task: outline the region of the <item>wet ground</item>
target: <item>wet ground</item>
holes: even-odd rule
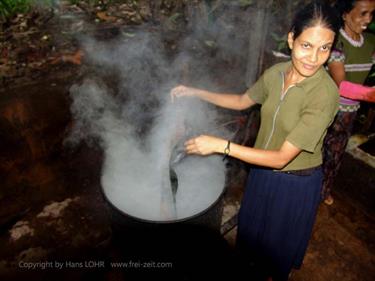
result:
[[[83,143],[74,147],[63,143],[71,125],[69,110],[69,83],[71,76],[55,77],[55,79],[47,79],[42,83],[28,85],[3,92],[0,106],[1,142],[1,166],[0,213],[1,230],[0,237],[0,280],[68,280],[123,280],[144,279],[197,280],[202,278],[220,280],[237,279],[243,274],[237,265],[233,250],[236,232],[235,221],[227,222],[237,213],[247,170],[236,162],[232,163],[230,178],[224,200],[224,213],[222,225],[223,236],[218,233],[174,229],[158,237],[153,229],[137,237],[124,234],[119,238],[111,227],[111,214],[101,192],[100,183],[100,173],[103,154],[95,143],[87,144]],[[375,175],[373,167],[347,153],[334,190],[334,204],[330,206],[321,204],[311,242],[302,269],[293,273],[291,281],[359,280],[368,281],[375,279],[375,236],[374,203]],[[162,247],[170,241],[164,235],[173,235],[173,247]],[[140,249],[144,250],[145,255],[140,255]],[[117,269],[124,266],[125,261],[128,268]],[[154,263],[161,263],[157,269]],[[155,249],[150,254],[150,247]]]

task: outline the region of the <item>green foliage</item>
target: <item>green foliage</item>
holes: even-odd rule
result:
[[[249,5],[253,4],[253,0],[238,0],[240,6],[244,7],[251,6]]]
[[[30,7],[30,0],[0,0],[0,15],[3,20],[4,20],[12,16],[17,13],[24,13],[28,11]]]
[[[58,2],[58,0],[0,0],[0,20],[5,21],[10,18],[17,14],[21,13],[21,14],[29,12],[32,8],[36,6],[43,7],[50,7],[54,4]],[[69,0],[69,4],[78,4],[81,2],[85,2],[92,6],[99,5],[107,5],[117,0]],[[136,4],[138,0],[129,0],[126,2],[130,2]]]
[[[287,41],[287,36],[286,34],[281,36],[275,33],[271,33],[272,40],[273,39],[276,43],[277,47],[275,48],[279,51],[281,51],[288,48]]]
[[[169,17],[169,20],[174,23],[176,23],[176,21],[183,15],[180,13],[177,13],[173,14],[173,15]]]
[[[81,2],[85,2],[89,4],[90,5],[91,5],[108,4],[114,1],[108,0],[69,0],[69,3],[72,4],[76,5],[80,3]]]
[[[33,6],[38,5],[46,5],[51,6],[54,2],[54,0],[0,0],[0,18],[3,22],[10,18],[19,13],[27,13]]]

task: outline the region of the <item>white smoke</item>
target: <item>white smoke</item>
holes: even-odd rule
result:
[[[198,101],[190,101],[182,102],[177,105],[169,102],[162,107],[154,127],[145,136],[146,140],[140,142],[137,136],[132,134],[131,124],[127,124],[119,111],[119,107],[112,96],[94,81],[86,80],[82,85],[72,87],[71,92],[73,100],[71,110],[75,120],[75,125],[69,140],[86,139],[92,137],[99,139],[105,153],[102,174],[102,187],[105,195],[112,204],[125,213],[138,218],[155,221],[163,221],[181,219],[192,216],[204,210],[217,200],[224,188],[225,174],[225,167],[219,156],[206,157],[188,156],[175,165],[175,170],[178,177],[178,190],[176,196],[176,206],[177,212],[175,214],[169,174],[169,165],[172,149],[176,146],[178,141],[184,140],[187,122],[197,133],[214,128],[215,115],[202,103]],[[121,108],[126,111],[126,106]],[[164,95],[169,96],[166,91]]]
[[[85,57],[95,68],[102,80],[87,80],[71,88],[72,105],[71,110],[74,120],[74,125],[69,140],[74,143],[81,141],[98,140],[105,153],[101,181],[104,194],[113,205],[126,214],[145,220],[164,221],[188,218],[205,210],[218,199],[224,189],[226,168],[221,156],[215,155],[206,157],[188,156],[184,158],[173,167],[178,177],[178,187],[174,206],[170,177],[170,159],[174,148],[181,145],[187,138],[201,134],[209,134],[226,138],[230,137],[228,131],[218,127],[218,113],[214,107],[196,99],[187,98],[178,100],[177,104],[172,104],[169,98],[169,90],[184,80],[184,72],[193,73],[188,77],[194,79],[194,85],[211,89],[219,88],[217,81],[211,81],[213,57],[194,57],[194,51],[198,45],[202,54],[214,52],[224,61],[240,55],[244,47],[238,48],[241,41],[235,34],[241,33],[228,23],[223,15],[218,22],[223,28],[212,25],[213,29],[201,32],[193,27],[192,34],[181,41],[179,48],[180,52],[172,57],[166,55],[163,43],[158,32],[144,32],[134,31],[133,37],[121,36],[108,42],[100,42],[90,38],[80,38],[81,45],[85,51]],[[226,76],[236,80],[236,86],[245,84],[234,72],[228,70],[221,77]],[[113,77],[114,85],[107,81],[108,77]]]

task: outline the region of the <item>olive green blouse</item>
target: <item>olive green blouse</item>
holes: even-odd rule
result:
[[[280,149],[283,143],[287,141],[301,149],[301,153],[282,169],[283,171],[304,169],[319,166],[322,162],[322,146],[324,137],[329,126],[332,122],[338,110],[338,104],[339,96],[337,86],[322,66],[315,74],[292,86],[282,95],[284,76],[287,70],[291,66],[290,62],[279,63],[265,71],[259,79],[247,92],[250,98],[257,103],[262,104],[261,111],[261,123],[257,138],[254,147],[259,149],[274,150]]]

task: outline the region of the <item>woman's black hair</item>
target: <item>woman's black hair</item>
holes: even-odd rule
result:
[[[340,25],[342,28],[344,25],[344,21],[342,17],[345,14],[350,12],[355,6],[356,2],[360,1],[358,0],[337,0],[334,6],[335,9],[339,15],[339,19]]]
[[[292,22],[292,25],[290,30],[293,34],[293,39],[296,39],[306,28],[313,27],[319,24],[331,30],[336,34],[339,30],[340,24],[337,14],[333,8],[327,3],[322,1],[315,1],[306,5],[299,10],[296,14]]]

